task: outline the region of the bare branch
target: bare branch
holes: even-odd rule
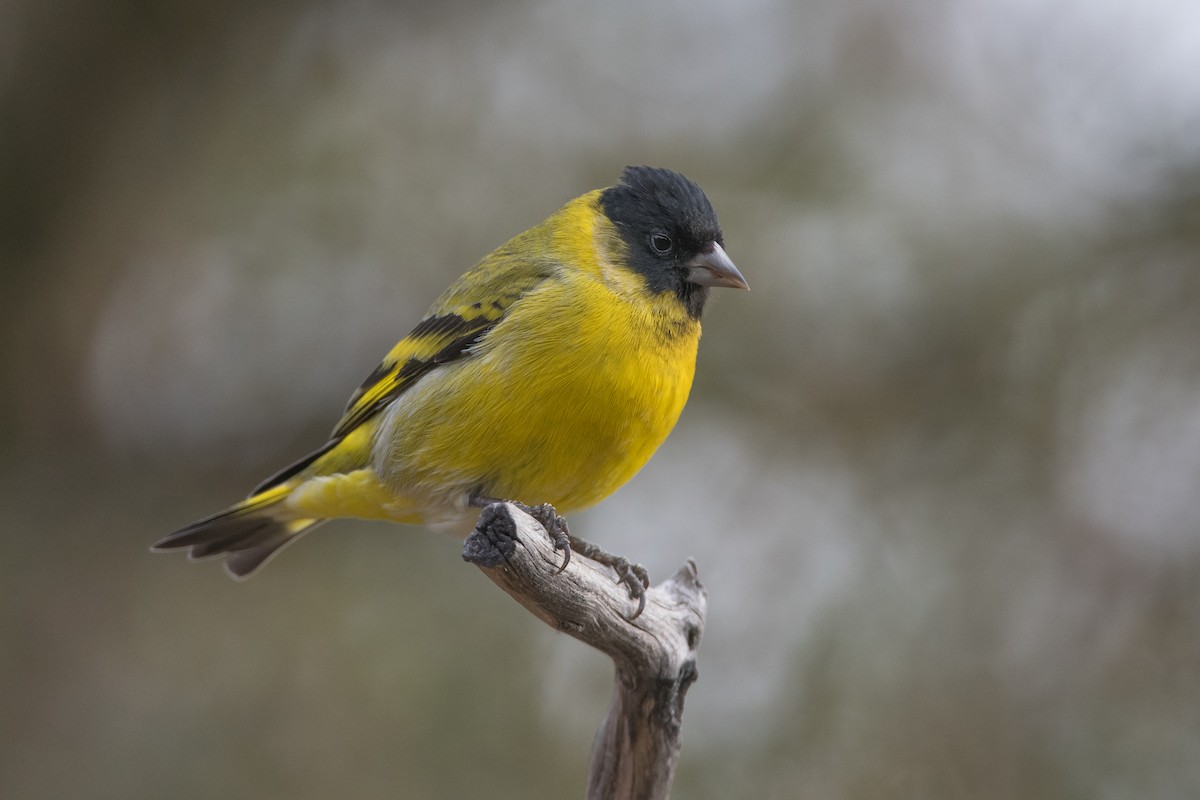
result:
[[[680,731],[685,694],[697,677],[696,656],[706,615],[706,594],[697,577],[696,565],[690,559],[671,578],[647,590],[645,611],[632,622],[628,618],[637,608],[613,570],[577,555],[560,575],[561,553],[555,551],[543,527],[515,505],[500,502],[484,509],[476,528],[464,544],[463,558],[477,565],[490,579],[545,623],[611,656],[616,668],[613,696],[607,718],[599,729],[593,746],[587,798],[591,799],[656,800],[668,797],[680,748]]]

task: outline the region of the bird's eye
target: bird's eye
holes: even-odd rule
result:
[[[673,248],[673,243],[671,238],[665,234],[661,233],[656,233],[651,235],[650,240],[650,244],[655,253],[662,255],[670,253]]]

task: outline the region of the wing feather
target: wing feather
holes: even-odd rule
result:
[[[342,437],[375,415],[434,368],[469,356],[472,350],[505,315],[513,304],[553,273],[558,265],[549,260],[521,258],[514,251],[515,241],[496,251],[472,271],[463,276],[438,299],[412,331],[395,346],[363,382],[350,399],[344,415],[333,431],[334,440]]]

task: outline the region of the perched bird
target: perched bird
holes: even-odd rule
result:
[[[153,546],[158,551],[189,548],[192,559],[224,554],[226,570],[237,579],[250,575],[283,546],[330,518],[382,519],[468,533],[481,505],[496,499],[548,505],[564,513],[589,507],[615,491],[645,464],[676,423],[692,385],[702,313],[710,287],[749,287],[726,253],[716,215],[702,189],[684,176],[662,168],[629,167],[615,186],[586,193],[488,255],[440,296],[419,323],[389,353],[352,396],[343,417],[324,446],[264,481],[243,501],[170,534]]]

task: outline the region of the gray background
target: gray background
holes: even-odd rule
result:
[[[606,706],[611,669],[601,656],[540,626],[461,561],[454,539],[382,524],[333,522],[239,586],[211,565],[145,552],[160,535],[235,500],[265,475],[322,442],[350,392],[441,289],[485,253],[581,192],[612,183],[626,163],[671,166],[707,189],[751,293],[718,292],[708,310],[693,396],[674,435],[637,479],[594,511],[572,518],[575,531],[645,563],[659,580],[693,555],[712,599],[698,682],[689,696],[676,798],[1175,798],[1200,795],[1200,85],[1200,21],[1191,3],[1010,0],[606,3],[12,3],[0,10],[0,297],[0,507],[0,797],[556,798],[582,795],[590,739]]]

